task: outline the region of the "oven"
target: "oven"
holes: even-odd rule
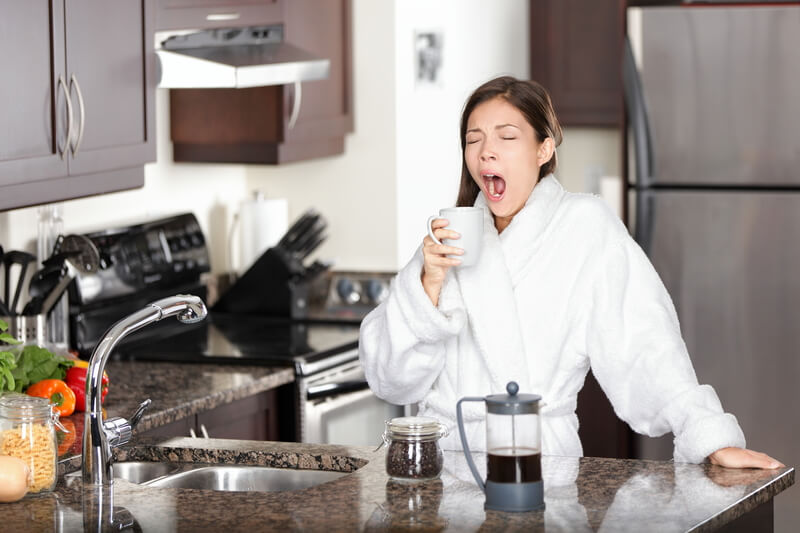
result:
[[[386,420],[403,415],[404,407],[390,404],[376,397],[368,387],[358,357],[359,320],[378,302],[353,296],[354,291],[371,286],[371,294],[377,295],[375,275],[368,284],[357,281],[358,274],[331,275],[318,304],[308,306],[303,318],[294,316],[301,305],[286,305],[287,313],[229,312],[211,306],[207,320],[190,326],[164,321],[134,333],[114,350],[113,359],[237,365],[291,366],[295,372],[295,383],[278,390],[281,439],[301,442],[352,445],[377,445]],[[98,249],[101,259],[101,270],[97,277],[79,277],[70,291],[70,319],[73,347],[84,357],[88,356],[101,335],[115,321],[156,299],[180,292],[196,294],[205,298],[206,288],[201,280],[209,265],[205,240],[193,215],[185,214],[127,227],[86,234]],[[379,284],[388,284],[388,276],[383,276]],[[310,293],[305,289],[299,292],[304,296]]]

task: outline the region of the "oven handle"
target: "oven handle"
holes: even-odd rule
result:
[[[369,388],[368,383],[362,379],[360,380],[354,380],[316,385],[308,388],[306,397],[308,401],[334,396],[350,392],[360,391]]]

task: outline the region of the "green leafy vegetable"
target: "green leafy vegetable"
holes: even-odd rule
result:
[[[67,370],[73,363],[68,359],[53,354],[48,350],[35,345],[28,345],[21,348],[10,348],[0,345],[0,391],[12,391],[21,392],[30,385],[45,379],[64,379]],[[0,321],[0,342],[13,345],[21,343],[5,332],[9,328],[5,322]]]

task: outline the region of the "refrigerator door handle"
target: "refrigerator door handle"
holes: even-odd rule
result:
[[[652,184],[654,154],[647,110],[645,103],[641,79],[635,63],[630,39],[626,35],[624,46],[622,67],[624,96],[626,110],[632,130],[635,156],[636,181],[635,185],[639,187],[648,186]]]

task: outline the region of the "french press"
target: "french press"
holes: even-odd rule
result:
[[[518,394],[519,385],[512,381],[507,384],[507,394],[499,394],[482,397],[464,397],[457,402],[457,419],[461,441],[468,464],[476,481],[485,494],[485,509],[505,511],[530,511],[544,509],[544,495],[541,471],[541,434],[539,412],[539,403],[541,396],[533,394]],[[466,401],[483,401],[486,405],[486,424],[487,478],[484,484],[472,459],[464,431],[461,404]]]

